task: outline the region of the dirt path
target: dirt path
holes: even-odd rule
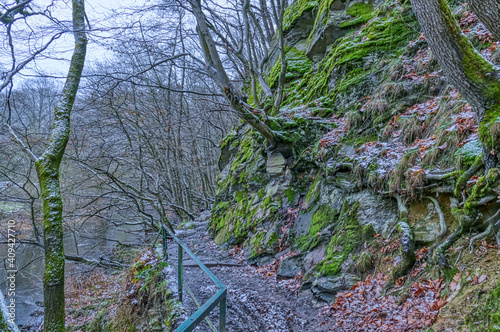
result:
[[[329,331],[329,324],[322,323],[324,317],[318,316],[322,308],[316,308],[312,306],[310,293],[304,293],[295,294],[278,282],[264,278],[255,267],[249,266],[244,261],[242,267],[229,266],[214,266],[209,269],[228,287],[227,312],[227,331],[231,332],[244,331],[268,331],[279,332],[292,331],[296,332],[309,331]],[[195,223],[195,228],[184,231],[178,231],[178,235],[204,263],[212,263],[237,264],[242,263],[237,258],[222,250],[213,242],[207,231],[207,222]],[[198,267],[193,267],[194,262],[186,259],[186,253],[184,273],[186,281],[201,305],[216,292],[217,288]],[[184,305],[188,310],[190,315],[197,308],[188,293],[184,289]],[[169,252],[175,262],[177,258],[177,246],[169,243]],[[213,324],[218,328],[218,308],[210,317]],[[195,331],[211,331],[207,323],[203,322]]]

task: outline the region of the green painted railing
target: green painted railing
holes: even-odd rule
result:
[[[187,246],[168,229],[162,225],[158,234],[153,244],[153,248],[161,233],[162,239],[162,244],[163,256],[166,261],[168,258],[167,241],[169,237],[178,243],[178,262],[177,266],[178,278],[178,293],[179,301],[182,302],[183,296],[183,288],[184,284],[183,275],[183,252],[185,251],[210,278],[218,287],[220,289],[209,300],[202,305],[183,323],[174,332],[186,332],[193,331],[205,318],[213,329],[213,325],[208,321],[208,316],[213,309],[219,305],[220,310],[219,315],[219,332],[226,332],[226,302],[227,288],[201,261]],[[193,298],[196,304],[197,300]]]

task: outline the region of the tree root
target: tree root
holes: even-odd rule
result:
[[[427,198],[433,202],[435,207],[436,213],[438,214],[440,222],[440,231],[438,235],[438,237],[440,237],[444,236],[447,232],[446,219],[445,221],[444,213],[443,213],[437,200],[434,198],[430,196],[427,196]]]
[[[488,224],[488,226],[484,232],[478,234],[470,239],[469,246],[470,252],[473,253],[474,248],[473,244],[475,242],[483,239],[495,232],[494,228],[497,221],[497,220],[494,219],[500,214],[500,208],[494,215],[487,220]],[[499,236],[497,232],[496,235],[496,239],[498,245],[499,240]]]
[[[400,221],[398,225],[399,228],[402,233],[401,240],[400,250],[402,258],[400,263],[394,272],[394,277],[397,278],[407,274],[414,264],[416,259],[415,254],[415,250],[413,233],[410,227],[406,221]]]
[[[445,256],[445,252],[455,243],[462,234],[463,233],[463,229],[462,225],[459,225],[451,235],[440,245],[438,247],[436,250],[436,254],[438,255],[438,262],[440,267],[442,268],[449,267],[449,265]]]
[[[400,196],[396,194],[395,197],[398,203],[399,215],[399,220],[398,227],[402,234],[401,237],[401,241],[400,250],[402,258],[400,263],[394,271],[393,276],[393,280],[404,275],[411,269],[415,262],[415,253],[414,238],[413,233],[411,227],[407,224],[408,216],[408,211]]]
[[[460,196],[460,195],[465,188],[468,180],[477,172],[483,167],[482,159],[482,155],[481,155],[477,157],[476,158],[473,164],[465,173],[460,176],[457,182],[454,193],[456,197]]]
[[[469,248],[471,253],[473,253],[474,249],[473,243],[476,241],[482,240],[491,234],[493,230],[493,223],[490,223],[486,229],[486,230],[471,238],[469,244]]]

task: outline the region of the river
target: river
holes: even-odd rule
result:
[[[15,251],[16,267],[18,271],[15,279],[16,323],[25,331],[31,331],[25,326],[39,326],[43,319],[43,283],[44,264],[43,249],[34,245],[18,244]],[[81,227],[79,232],[65,231],[64,245],[66,254],[80,256],[90,259],[99,259],[103,257],[108,257],[117,243],[128,244],[144,244],[144,233],[141,226],[135,225],[128,225],[116,227],[107,222],[94,221],[88,221]],[[28,221],[23,221],[19,214],[4,209],[1,215],[1,233],[6,234],[9,220],[14,220],[16,231],[23,230],[16,236],[23,238],[32,233]],[[3,259],[8,253],[8,247],[3,237],[0,247],[0,257],[2,257],[2,268],[0,268],[0,290],[6,295],[6,274],[8,267],[7,262]],[[66,276],[75,276],[93,267],[77,263],[66,261]]]

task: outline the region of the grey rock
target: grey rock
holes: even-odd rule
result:
[[[289,253],[291,251],[291,247],[289,247],[284,250],[280,252],[275,255],[275,259],[277,260],[282,256]]]
[[[258,256],[248,259],[248,261],[251,265],[255,265],[259,267],[262,266],[270,264],[274,259],[274,256],[270,255],[265,255],[267,256]]]
[[[322,24],[323,18],[319,19],[313,35],[308,45],[306,52],[307,56],[312,59],[322,58],[325,54],[328,47],[332,45],[336,40],[342,37],[347,33],[348,29],[339,28],[340,23],[349,18],[345,13],[345,6],[346,2],[338,0],[333,3],[334,10],[325,12],[325,15],[330,15],[325,25]]]
[[[250,178],[256,173],[262,171],[264,171],[265,167],[265,159],[263,155],[262,154],[262,148],[260,148],[254,153],[254,157],[253,157],[255,161],[250,164],[247,168],[248,178]]]
[[[326,251],[324,246],[320,246],[306,254],[303,260],[302,264],[305,271],[309,271],[312,268],[317,264],[322,261],[326,258],[325,254],[325,250]]]
[[[354,192],[357,187],[357,185],[356,181],[350,173],[337,173],[335,177],[335,182],[337,186],[346,192]]]
[[[316,17],[316,13],[314,10],[310,11],[304,11],[301,16],[301,17],[296,20],[292,28],[287,31],[285,35],[286,44],[295,47],[299,51],[305,51],[307,47],[307,40],[311,31],[311,27],[314,25]],[[272,60],[275,60],[271,63],[274,64],[278,60],[279,54],[279,50],[280,49],[276,48],[275,54]],[[272,44],[270,49],[273,49]]]
[[[221,183],[226,179],[229,174],[230,168],[230,164],[226,164],[222,170],[221,170],[219,183]]]
[[[266,167],[266,172],[271,176],[282,175],[286,165],[286,161],[281,153],[277,152],[274,152],[268,157]]]
[[[339,292],[345,291],[349,289],[360,280],[356,275],[345,273],[338,275],[334,276],[325,276],[317,278],[312,284],[311,290],[313,294],[316,299],[324,302],[331,303],[335,300],[336,294]]]
[[[299,236],[308,234],[309,227],[311,226],[311,220],[313,215],[316,211],[317,209],[317,205],[316,207],[307,212],[303,214],[300,214],[295,221],[295,231],[298,237]]]
[[[396,224],[398,220],[398,214],[396,202],[390,199],[375,195],[370,192],[365,190],[353,196],[353,198],[361,203],[361,205],[358,211],[358,220],[360,225],[363,226],[368,224],[372,225],[376,233],[387,234],[390,228]]]
[[[414,235],[415,242],[425,243],[429,243],[434,242],[437,238],[440,231],[440,227],[439,222],[433,222],[417,221],[413,227]]]
[[[299,256],[295,256],[284,259],[279,265],[277,271],[277,277],[283,279],[293,278],[294,277],[298,275],[302,270],[301,268],[303,256],[301,255],[297,255]]]
[[[350,205],[360,201],[360,206],[358,209],[358,213],[357,217],[360,225],[363,226],[368,224],[372,225],[376,233],[381,233],[385,236],[393,226],[397,223],[398,217],[398,213],[396,201],[392,199],[382,197],[374,194],[367,190],[363,190],[355,193],[348,193],[343,189],[339,188],[332,184],[323,183],[321,190],[320,200],[318,205],[330,205],[331,209],[336,209],[341,212],[342,204],[347,200]]]

